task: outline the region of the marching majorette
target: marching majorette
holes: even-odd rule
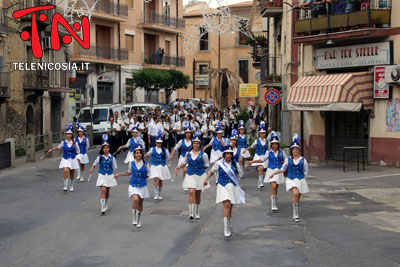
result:
[[[240,187],[238,182],[237,173],[237,168],[236,164],[234,160],[232,160],[233,156],[233,148],[230,146],[225,146],[223,153],[223,158],[216,162],[207,176],[204,182],[204,185],[208,184],[208,180],[213,173],[219,172],[217,190],[216,203],[222,202],[224,207],[223,216],[224,214],[224,234],[226,237],[231,236],[231,229],[230,225],[232,214],[232,208],[234,204],[238,204],[245,203],[245,196],[243,191]]]
[[[267,153],[260,159],[255,162],[263,162],[267,161],[267,169],[266,174],[264,180],[265,183],[271,183],[271,192],[270,196],[271,200],[271,210],[274,212],[278,211],[277,202],[277,196],[278,188],[279,184],[283,184],[285,182],[283,173],[280,173],[273,176],[271,179],[270,176],[273,172],[282,168],[283,163],[287,157],[284,151],[280,149],[279,138],[277,135],[272,135],[271,140],[271,149],[267,151]],[[255,161],[250,161],[249,164],[253,163]]]
[[[262,159],[263,155],[264,156],[268,149],[268,142],[266,138],[266,132],[265,123],[261,123],[259,129],[259,138],[255,140],[251,146],[247,149],[244,150],[246,151],[251,148],[256,148],[255,154],[253,158],[253,162],[250,166],[256,166],[258,171],[259,176],[258,179],[258,188],[263,188],[264,186],[263,182],[264,176],[264,169],[267,168],[267,162],[259,162],[258,160]]]
[[[70,178],[70,184],[69,188],[70,192],[74,191],[73,183],[75,170],[80,168],[77,158],[77,154],[79,154],[79,146],[76,145],[73,139],[73,132],[72,123],[70,122],[67,129],[65,133],[67,138],[64,140],[56,147],[49,149],[47,153],[48,154],[55,150],[59,150],[63,149],[63,155],[59,165],[59,168],[64,170],[64,175],[63,179],[64,183],[63,191],[67,193],[68,183],[68,174]]]
[[[187,170],[186,175],[183,181],[183,188],[187,188],[189,191],[189,220],[200,219],[199,207],[201,202],[201,194],[204,189],[209,187],[209,185],[204,186],[204,181],[206,177],[205,171],[209,166],[209,162],[208,155],[200,149],[201,147],[201,130],[198,131],[193,139],[192,144],[193,148],[191,152],[187,153],[182,162],[176,167],[175,171],[175,175],[177,175],[178,170],[186,166],[187,164]]]
[[[219,160],[221,159],[223,152],[224,147],[228,145],[229,144],[229,140],[225,138],[222,137],[224,133],[221,123],[218,123],[215,133],[216,133],[216,137],[213,137],[209,143],[203,149],[205,152],[207,148],[211,146],[212,147],[210,159],[210,163],[213,164]]]
[[[145,148],[145,144],[142,138],[138,136],[139,134],[139,130],[137,127],[133,127],[131,130],[132,136],[127,142],[125,145],[121,146],[117,149],[116,153],[125,148],[129,148],[129,151],[124,162],[125,163],[129,163],[134,160],[134,151],[138,145],[140,145]]]
[[[90,146],[88,138],[84,136],[84,130],[83,126],[78,123],[77,121],[76,126],[77,124],[77,129],[78,135],[75,139],[75,143],[79,148],[79,154],[76,156],[80,167],[78,170],[78,175],[76,179],[81,182],[85,180],[84,179],[85,165],[89,163],[89,159],[87,154],[87,150],[88,150]]]
[[[117,182],[114,176],[114,170],[117,169],[117,164],[114,156],[110,155],[110,146],[107,140],[103,139],[100,152],[98,153],[101,154],[97,157],[90,170],[90,174],[92,174],[95,167],[99,164],[98,178],[95,186],[100,187],[100,192],[101,214],[105,216],[105,213],[108,209],[108,204],[110,189],[112,187],[117,186]]]
[[[242,159],[242,154],[239,148],[238,149],[238,144],[237,140],[238,140],[237,130],[233,128],[232,133],[229,139],[231,145],[233,149],[233,159],[235,162],[238,169],[239,178],[242,178],[243,176],[243,169],[240,168],[239,164]]]
[[[133,151],[134,157],[133,161],[129,162],[128,171],[124,173],[119,173],[115,174],[115,178],[118,178],[120,176],[131,176],[129,183],[129,191],[128,189],[129,196],[132,200],[132,213],[133,217],[132,224],[138,228],[142,227],[141,226],[141,220],[143,209],[143,202],[145,198],[149,198],[149,193],[146,180],[149,176],[150,170],[148,162],[144,161],[144,157],[143,148],[145,147],[139,144]]]
[[[173,159],[174,152],[180,149],[180,154],[177,167],[178,166],[183,162],[186,155],[188,153],[192,150],[192,135],[193,133],[191,128],[186,124],[184,131],[185,136],[184,139],[180,139],[172,151],[170,157],[170,161],[174,160]],[[186,165],[183,169],[183,180],[186,175],[187,168]],[[184,188],[185,192],[186,191],[188,190]]]
[[[302,194],[309,192],[308,186],[305,177],[308,173],[308,164],[306,159],[301,156],[300,151],[300,145],[298,137],[298,134],[293,134],[293,141],[290,146],[290,157],[286,158],[282,167],[280,170],[276,170],[268,177],[271,179],[276,175],[288,170],[288,176],[286,180],[286,191],[292,191],[293,219],[295,222],[299,222],[299,203],[301,195]]]
[[[251,158],[251,156],[248,150],[246,150],[248,146],[248,138],[246,134],[246,129],[243,120],[240,120],[238,130],[239,128],[239,134],[237,140],[238,144],[238,148],[241,153],[241,159],[238,167],[239,169],[242,173],[243,175],[243,170],[245,163],[244,164],[245,159]]]
[[[154,200],[163,200],[162,193],[163,180],[167,180],[171,179],[171,175],[168,168],[167,163],[167,159],[171,156],[166,148],[162,147],[163,141],[162,131],[158,131],[158,136],[155,141],[156,146],[151,148],[144,157],[150,156],[152,157],[152,161],[150,169],[150,174],[149,179],[154,179]]]

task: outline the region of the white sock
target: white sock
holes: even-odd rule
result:
[[[81,175],[81,169],[79,167],[78,172],[77,178],[78,177],[82,176]]]
[[[100,199],[101,207],[101,211],[103,212],[105,208],[105,199]]]
[[[84,178],[85,170],[82,170],[81,173],[80,179],[83,180],[84,180]]]
[[[68,185],[68,179],[65,179],[64,177],[64,187],[66,188]]]
[[[70,187],[74,185],[73,184],[74,179],[70,179]]]

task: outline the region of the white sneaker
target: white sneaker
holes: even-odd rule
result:
[[[201,204],[195,204],[195,219],[200,219],[199,206]]]
[[[228,217],[224,217],[224,235],[225,237],[229,237],[231,236],[231,232],[229,228],[229,222]]]
[[[137,228],[141,228],[141,212],[138,211],[137,214],[137,222],[136,226]]]
[[[63,191],[66,192],[67,192],[68,184],[68,179],[64,179],[64,184]]]
[[[137,225],[137,210],[135,209],[132,210],[133,216],[132,225],[135,225],[133,226]]]
[[[271,195],[271,211],[274,212],[278,211],[277,202],[277,196],[275,195]]]

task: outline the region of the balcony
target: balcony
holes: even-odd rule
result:
[[[55,11],[55,9],[50,9],[52,10],[44,10],[36,12],[31,13],[21,17],[21,22],[23,22],[23,27],[26,26],[31,26],[32,16],[32,14],[36,14],[37,21],[40,31],[42,27],[49,26],[51,21],[51,19]],[[22,1],[21,9],[22,8],[30,8],[39,6],[50,5],[55,5],[55,2],[52,0],[31,0],[29,1],[25,0],[27,1]],[[39,18],[40,13],[41,14],[46,14],[47,16],[47,20],[42,22]],[[7,13],[7,11],[5,11],[5,16]]]
[[[3,8],[1,9],[0,10],[0,34],[7,34],[8,32],[8,24],[7,13],[7,9]]]
[[[95,18],[112,21],[126,21],[128,17],[128,9],[127,5],[123,5],[115,2],[108,0],[100,0],[96,5],[93,12],[92,17]],[[90,6],[94,5],[96,1],[94,0],[86,0],[89,6]]]
[[[34,71],[33,70],[29,71],[25,71],[23,76],[24,76],[23,86],[25,90],[35,90],[42,91],[46,90],[49,86],[49,71],[47,70],[38,70]]]
[[[168,56],[164,56],[158,55],[155,53],[151,53],[145,52],[143,55],[143,63],[145,64],[163,66],[184,67],[185,67],[185,57]]]
[[[87,50],[79,46],[75,46],[74,54],[71,59],[73,61],[78,61],[83,60],[90,61],[98,63],[105,63],[121,65],[127,63],[129,54],[127,49],[119,49],[115,47],[103,46],[96,46],[95,44],[91,44],[89,49]]]
[[[145,11],[142,27],[144,28],[171,33],[183,33],[183,32],[185,28],[185,20],[183,19],[178,18],[169,16],[162,14],[157,13],[154,11],[147,11],[146,13]]]
[[[347,2],[343,0],[327,4],[315,5],[309,8],[294,10],[295,14],[294,31],[294,39],[316,41],[311,36],[324,35],[318,39],[325,37],[328,39],[340,38],[367,35],[381,35],[385,36],[389,34],[391,19],[391,0],[373,0],[362,2],[359,1]],[[347,32],[349,36],[339,35]]]
[[[2,103],[5,99],[10,97],[9,84],[10,86],[10,73],[6,72],[0,72],[0,103]]]
[[[270,0],[265,3],[265,6],[263,6],[263,9],[261,13],[262,17],[276,17],[283,14],[283,0]]]
[[[262,86],[275,87],[281,87],[282,85],[282,55],[269,55],[268,58],[266,70],[266,76],[264,81],[262,81]]]

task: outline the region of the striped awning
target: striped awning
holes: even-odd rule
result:
[[[337,74],[317,76],[310,76],[304,77],[297,81],[290,89],[287,101],[288,110],[309,111],[360,111],[362,106],[366,110],[372,109],[374,105],[373,92],[373,72],[364,72],[362,73],[355,73]]]

